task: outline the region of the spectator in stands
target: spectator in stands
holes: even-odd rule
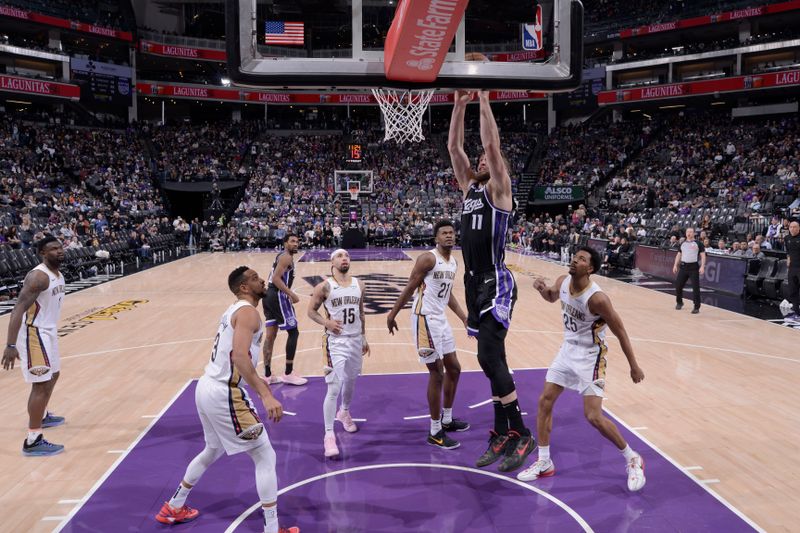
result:
[[[745,255],[746,257],[760,260],[765,258],[765,254],[762,252],[761,247],[759,243],[755,243],[752,247]]]

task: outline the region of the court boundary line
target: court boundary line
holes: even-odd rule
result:
[[[497,473],[459,465],[450,465],[427,463],[384,463],[373,465],[366,465],[328,472],[302,480],[283,488],[278,491],[278,496],[305,485],[342,474],[373,470],[393,468],[428,468],[460,471],[478,474],[510,482],[515,485],[528,490],[550,501],[563,510],[581,526],[585,532],[593,533],[594,531],[582,516],[567,504],[551,494],[533,485]],[[247,518],[261,507],[261,501],[248,508],[233,521],[224,532],[233,533]]]
[[[648,439],[632,428],[608,408],[604,407],[602,409],[618,423],[624,427],[644,443],[661,456],[696,484],[701,487],[720,503],[754,529],[760,533],[766,533],[766,531],[757,524],[740,510],[734,506],[723,497],[710,488],[695,477],[684,467],[654,444]]]
[[[140,433],[133,442],[129,444],[124,453],[120,455],[101,477],[80,500],[80,503],[72,509],[68,515],[59,523],[53,531],[53,533],[57,533],[61,531],[82,508],[100,487],[133,450],[150,430],[172,406],[175,402],[194,380],[190,379],[185,383],[167,403],[158,414]]]

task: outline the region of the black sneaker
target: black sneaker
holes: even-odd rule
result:
[[[444,430],[440,430],[436,435],[432,435],[428,434],[427,441],[428,444],[444,449],[454,449],[459,447],[460,443],[452,439],[447,436]]]
[[[681,310],[683,307],[683,303],[677,303],[675,309],[677,310]]]
[[[526,435],[522,436],[513,430],[509,432],[509,442],[505,450],[505,457],[499,467],[499,471],[504,472],[511,472],[521,467],[524,463],[527,457],[536,447],[535,438],[531,435]]]
[[[470,428],[470,424],[462,420],[454,418],[449,424],[442,423],[442,427],[444,431],[451,432],[462,432],[467,430]]]
[[[700,311],[700,309],[698,308],[694,308],[691,313],[692,314],[698,314]]]
[[[477,460],[476,465],[478,467],[482,467],[487,466],[495,462],[505,454],[506,447],[509,441],[509,437],[506,435],[501,435],[490,429],[490,434],[489,445],[485,453]]]

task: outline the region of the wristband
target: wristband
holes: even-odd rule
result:
[[[16,348],[16,345],[14,344],[7,344],[6,348]]]

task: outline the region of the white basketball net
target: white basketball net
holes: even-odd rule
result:
[[[422,118],[434,92],[433,90],[413,90],[377,89],[373,88],[372,92],[380,105],[385,121],[385,135],[384,140],[394,139],[397,143],[418,142],[425,140],[422,130]]]

